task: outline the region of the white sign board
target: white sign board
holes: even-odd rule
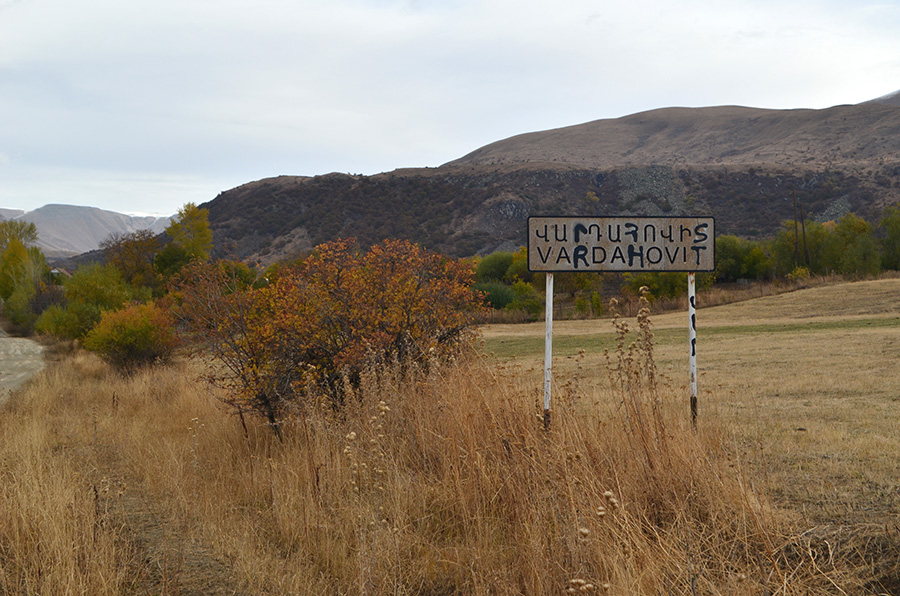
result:
[[[712,271],[715,267],[715,240],[714,217],[585,217],[553,216],[549,217],[529,217],[528,222],[528,268],[535,272],[581,272],[604,271],[632,272],[649,271]]]

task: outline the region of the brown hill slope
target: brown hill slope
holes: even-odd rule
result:
[[[867,103],[874,103],[893,106],[900,107],[900,91],[897,91],[878,98]]]
[[[839,106],[823,110],[767,110],[741,107],[675,108],[660,109],[611,120],[601,120],[554,130],[520,135],[485,146],[455,161],[451,165],[492,165],[537,162],[570,164],[575,166],[601,169],[624,166],[661,165],[684,167],[719,165],[744,166],[750,165],[790,167],[867,165],[876,159],[900,155],[900,111],[893,105],[867,103],[854,106]]]
[[[526,217],[539,214],[715,215],[719,232],[755,237],[769,235],[793,215],[792,198],[795,193],[809,216],[825,221],[853,211],[873,220],[885,205],[900,201],[900,109],[890,96],[871,103],[817,110],[767,110],[737,107],[669,108],[543,132],[524,134],[488,145],[439,168],[399,170],[373,176],[326,175],[309,178],[284,176],[253,182],[223,193],[207,205],[219,252],[268,264],[337,237],[355,237],[367,245],[388,237],[406,238],[457,257],[515,247],[524,243]]]

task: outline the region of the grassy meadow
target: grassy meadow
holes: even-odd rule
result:
[[[702,293],[698,298],[699,424],[723,424],[764,475],[767,491],[788,507],[804,513],[814,522],[891,522],[900,505],[900,433],[900,366],[900,279],[829,285],[704,309]],[[598,388],[607,382],[602,351],[614,347],[614,332],[608,320],[554,322],[554,357],[561,383],[576,373],[582,385]],[[544,324],[487,327],[483,332],[486,350],[515,363],[537,386],[542,383]],[[660,372],[669,377],[673,391],[683,395],[687,414],[688,323],[686,310],[654,317],[655,359]]]
[[[419,594],[423,595],[588,594],[888,594],[900,591],[898,388],[900,384],[900,279],[824,286],[706,309],[699,297],[698,342],[700,405],[698,430],[691,430],[687,396],[687,313],[670,313],[617,330],[609,319],[555,322],[553,427],[547,433],[541,421],[543,324],[489,325],[483,329],[483,349],[408,377],[395,370],[369,371],[339,413],[323,402],[299,405],[279,441],[260,420],[236,418],[222,406],[218,392],[202,383],[203,362],[187,361],[122,377],[89,352],[67,354],[3,406],[0,422],[0,594]]]

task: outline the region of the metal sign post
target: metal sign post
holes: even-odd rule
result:
[[[544,426],[549,429],[550,420],[552,361],[553,272],[597,272],[606,271],[629,272],[656,271],[689,272],[690,359],[691,411],[692,423],[696,426],[697,404],[695,271],[713,271],[715,267],[714,219],[710,217],[612,217],[608,218],[562,216],[558,217],[529,217],[528,222],[528,267],[530,271],[546,273],[546,323],[544,386]]]
[[[544,377],[544,409],[543,420],[545,429],[549,429],[550,421],[551,388],[552,362],[552,334],[553,312],[553,273],[551,272],[546,274],[546,288],[545,325],[545,354]]]
[[[696,347],[696,297],[695,272],[688,272],[688,302],[689,324],[690,360],[690,401],[691,419],[693,427],[696,428],[697,414],[697,370]]]

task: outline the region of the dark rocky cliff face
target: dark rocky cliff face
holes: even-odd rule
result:
[[[793,218],[793,195],[800,199],[807,217],[827,221],[852,211],[868,219],[876,219],[884,206],[900,200],[900,165],[881,164],[865,168],[778,168],[770,166],[716,167],[641,166],[596,170],[557,164],[526,164],[495,166],[457,166],[399,171],[371,176],[328,175],[306,178],[285,176],[252,182],[226,192],[207,204],[218,253],[264,264],[299,254],[322,242],[341,237],[355,237],[365,246],[389,237],[409,239],[431,249],[458,257],[513,249],[524,244],[527,217],[533,215],[710,215],[716,217],[718,233],[758,237],[773,235],[784,220]]]

